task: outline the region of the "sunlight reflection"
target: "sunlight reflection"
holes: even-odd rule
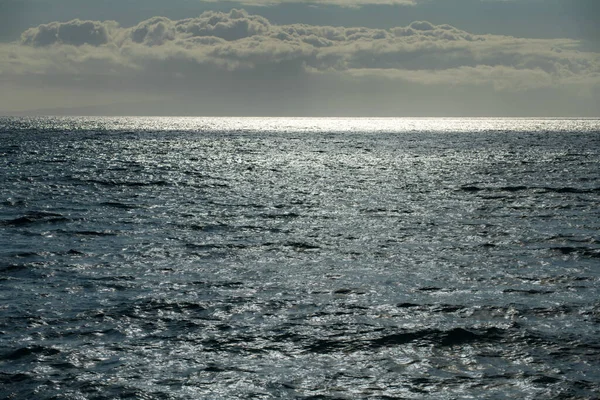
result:
[[[571,132],[575,130],[588,132],[600,129],[600,119],[550,119],[462,118],[296,118],[274,117],[75,117],[61,117],[47,118],[32,117],[26,119],[31,122],[38,119],[37,124],[41,124],[52,130],[126,130],[199,132],[250,133],[276,133],[280,134],[295,133],[381,133],[426,132],[430,133],[473,132],[477,133],[517,131],[524,132]]]

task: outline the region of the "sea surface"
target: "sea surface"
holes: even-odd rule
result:
[[[308,119],[262,118],[0,118],[0,399],[595,399],[600,395],[600,120],[516,119]]]

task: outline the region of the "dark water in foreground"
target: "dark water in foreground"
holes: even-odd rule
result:
[[[600,392],[600,120],[418,120],[65,118],[13,119],[0,119],[0,399],[188,399],[283,398],[314,399],[596,398]]]

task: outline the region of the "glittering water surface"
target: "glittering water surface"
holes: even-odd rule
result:
[[[595,398],[600,392],[600,243],[600,120],[402,119],[48,118],[20,119],[0,118],[0,399],[190,399],[287,398],[312,399]]]

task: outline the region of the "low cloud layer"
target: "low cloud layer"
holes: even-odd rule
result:
[[[259,15],[250,15],[241,9],[226,13],[206,12],[196,18],[175,20],[157,16],[126,29],[112,21],[85,21],[55,22],[34,27],[24,32],[19,43],[0,46],[0,83],[10,80],[13,87],[36,84],[63,90],[116,90],[158,97],[162,95],[193,97],[201,104],[207,96],[226,105],[236,100],[263,96],[265,110],[286,96],[301,98],[307,101],[344,109],[344,98],[362,96],[365,105],[380,102],[391,111],[390,102],[406,103],[411,98],[424,97],[440,111],[449,92],[465,98],[465,110],[482,95],[488,99],[531,95],[531,101],[540,101],[547,93],[578,100],[593,108],[598,100],[600,84],[600,54],[581,50],[577,41],[568,39],[527,39],[493,35],[475,35],[449,25],[437,25],[424,21],[416,21],[407,26],[388,29],[302,25],[275,25]]]

